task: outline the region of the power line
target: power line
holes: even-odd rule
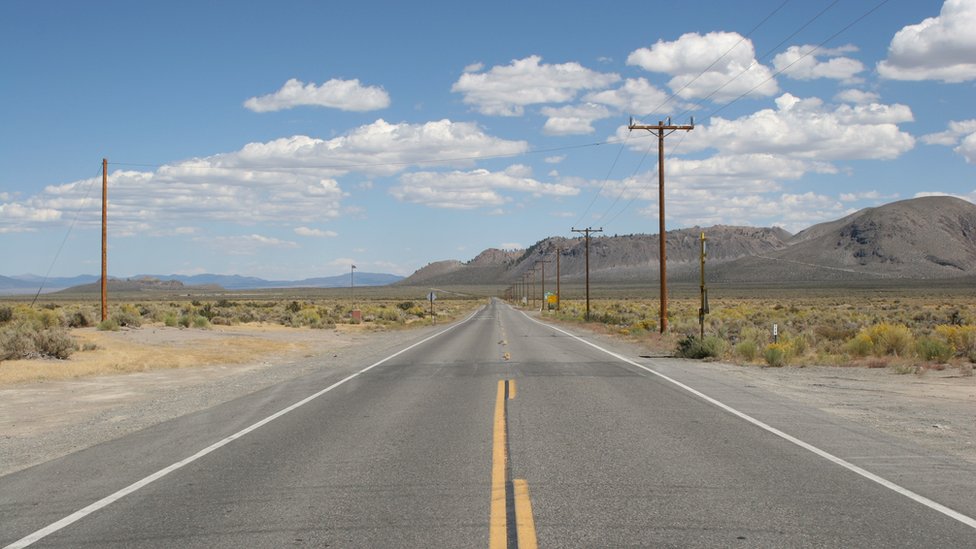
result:
[[[101,163],[96,174],[92,177],[83,199],[76,211],[74,217],[65,234],[50,265],[47,270],[38,289],[31,302],[30,307],[33,307],[44,288],[52,270],[62,252],[67,240],[69,237],[87,203],[90,193],[98,174],[102,171]]]

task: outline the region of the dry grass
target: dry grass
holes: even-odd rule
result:
[[[257,362],[270,356],[303,351],[308,344],[260,335],[256,329],[251,336],[241,334],[248,332],[235,329],[233,335],[216,331],[204,337],[173,338],[167,341],[154,341],[150,338],[142,338],[132,335],[142,330],[152,331],[153,327],[139,330],[116,332],[99,332],[92,329],[73,330],[72,334],[82,345],[93,344],[97,346],[96,350],[76,352],[69,360],[22,360],[4,361],[0,367],[0,385],[29,382],[62,380],[89,376],[154,370]],[[170,329],[170,331],[189,335],[193,332]]]

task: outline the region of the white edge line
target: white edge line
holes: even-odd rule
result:
[[[815,446],[799,439],[723,403],[681,382],[627,358],[559,328],[532,318],[524,312],[519,311],[531,321],[554,330],[601,351],[619,360],[642,369],[671,383],[716,406],[775,435],[855,473],[962,523],[976,530],[976,519],[966,515],[892,482]]]
[[[485,306],[482,306],[464,320],[407,347],[299,401],[211,445],[188,457],[127,486],[67,516],[4,547],[4,549],[20,549],[28,546],[111,504],[128,495],[242,437],[270,422],[302,406],[372,369],[471,320]]]

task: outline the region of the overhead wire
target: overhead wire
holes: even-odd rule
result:
[[[879,9],[891,0],[881,0],[879,3],[827,38],[789,64],[774,72],[768,77],[751,88],[703,117],[707,120],[747,96],[766,83],[787,71],[794,65],[818,51],[825,45]],[[796,31],[767,52],[764,56],[767,56],[788,41],[840,1],[835,0],[803,25]],[[712,96],[744,73],[751,69],[752,65],[744,70],[725,83],[713,92],[699,101],[696,105],[701,106],[704,101]],[[636,196],[630,200],[627,205],[611,218],[605,225],[608,225],[629,207],[636,200]],[[669,159],[686,136],[682,136],[678,143],[668,154]],[[691,109],[687,109],[678,116],[689,113]],[[648,153],[646,151],[642,157],[641,163]],[[622,195],[625,188],[621,190]]]
[[[103,170],[100,164],[98,170],[91,180],[80,205],[75,212],[75,214],[58,248],[56,253],[43,278],[40,285],[31,302],[29,307],[33,308],[39,296],[43,290],[58,259],[82,212],[85,208],[91,192],[98,175]]]

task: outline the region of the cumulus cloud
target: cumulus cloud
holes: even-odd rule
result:
[[[471,105],[483,114],[505,116],[522,116],[525,106],[544,103],[563,103],[571,101],[583,90],[603,88],[621,79],[617,74],[592,71],[575,62],[559,64],[542,64],[540,56],[534,55],[523,59],[513,60],[509,65],[495,66],[485,72],[480,72],[483,67],[472,67],[478,71],[465,71],[452,87],[452,91],[463,94],[464,103]]]
[[[497,207],[513,200],[506,192],[530,193],[534,197],[547,196],[561,197],[578,195],[579,188],[562,183],[544,183],[532,178],[528,167],[521,165],[514,165],[501,172],[493,172],[483,169],[468,171],[436,172],[415,172],[402,175],[399,179],[399,184],[390,189],[390,193],[399,200],[438,208],[459,209],[471,209],[483,207]]]
[[[583,103],[585,104],[560,107],[545,107],[540,111],[548,118],[543,128],[543,132],[550,135],[572,135],[589,134],[594,132],[593,122],[610,116],[610,112],[606,107],[593,103]]]
[[[946,0],[938,16],[926,18],[922,22],[904,27],[895,34],[889,46],[887,59],[878,64],[878,71],[881,76],[888,79],[918,81],[923,80],[937,80],[949,83],[957,83],[976,79],[976,3],[972,0]]]
[[[954,151],[964,157],[967,162],[976,164],[976,119],[959,121],[950,121],[946,131],[926,135],[921,138],[924,143],[932,145],[940,145],[954,147]]]
[[[857,51],[855,46],[846,46],[835,49],[823,49],[817,50],[817,46],[812,45],[790,46],[786,51],[775,56],[772,62],[775,69],[785,76],[799,80],[810,80],[823,78],[847,81],[852,81],[858,73],[864,71],[865,67],[860,61],[848,57],[836,56],[842,53]]]
[[[306,84],[294,78],[288,80],[278,91],[263,96],[250,98],[243,103],[245,107],[255,112],[273,112],[301,106],[318,106],[361,112],[382,109],[390,106],[390,97],[382,87],[361,85],[358,79],[348,80],[332,79],[319,86],[313,83]]]
[[[338,233],[334,231],[311,228],[302,226],[294,228],[294,233],[300,236],[323,238],[338,237]]]
[[[17,203],[5,203],[0,205],[0,222],[4,221],[13,222],[43,222],[61,219],[63,213],[57,209],[46,207],[34,207]]]
[[[776,99],[776,109],[764,109],[735,120],[728,120],[718,117],[712,118],[710,124],[697,127],[688,137],[682,148],[692,150],[715,149],[724,154],[740,154],[757,153],[783,155],[790,158],[823,161],[865,159],[893,159],[914,147],[914,137],[898,128],[897,124],[913,120],[911,109],[903,105],[842,105],[831,107],[818,98],[801,99],[790,94],[785,94]]]
[[[860,105],[867,104],[880,102],[880,96],[878,93],[865,91],[857,89],[846,89],[835,95],[835,101]]]
[[[969,164],[976,164],[976,133],[969,135],[963,139],[959,146],[954,149],[954,151],[963,156]]]
[[[745,93],[755,96],[771,96],[778,92],[778,87],[771,70],[756,60],[754,47],[751,41],[734,32],[711,32],[704,35],[693,33],[683,34],[678,40],[669,42],[660,40],[649,48],[641,48],[632,52],[627,59],[627,64],[637,66],[651,72],[665,73],[672,76],[668,84],[671,90],[686,99],[698,99],[709,97],[717,101],[733,99]],[[729,52],[716,62],[716,52]]]
[[[644,114],[655,114],[664,106],[670,104],[674,108],[687,108],[684,103],[673,103],[668,93],[652,85],[644,77],[634,79],[626,79],[621,87],[616,89],[606,90],[590,93],[584,96],[584,100],[609,106],[624,112]]]
[[[110,222],[117,234],[149,232],[155,227],[165,228],[174,224],[191,225],[203,219],[242,225],[256,223],[315,223],[340,215],[345,194],[335,178],[353,172],[384,175],[394,174],[410,167],[434,164],[463,167],[472,165],[474,157],[520,153],[527,148],[527,143],[498,139],[486,134],[474,124],[444,120],[422,124],[391,124],[379,119],[374,123],[357,128],[345,135],[328,140],[299,136],[249,144],[237,151],[165,165],[154,171],[118,170],[110,174]],[[99,222],[100,212],[95,199],[88,196],[90,187],[100,184],[100,177],[47,187],[36,195],[0,206],[0,228],[28,223],[34,226],[62,219],[63,212],[81,211],[80,224],[94,225]]]

